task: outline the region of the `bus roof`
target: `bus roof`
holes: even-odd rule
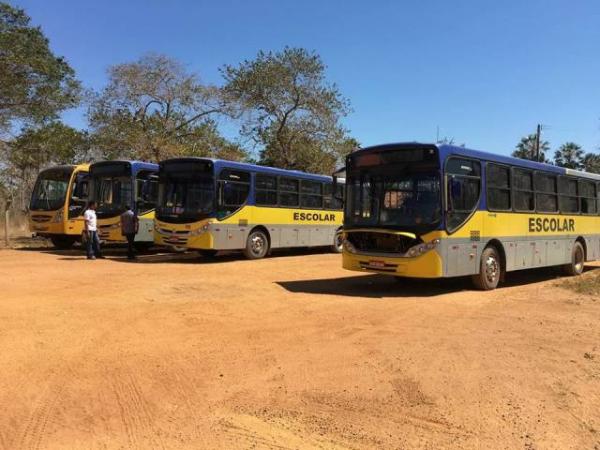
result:
[[[134,160],[110,160],[108,161],[102,161],[91,164],[90,168],[97,166],[109,165],[115,163],[129,163],[131,166],[133,172],[135,173],[141,170],[147,170],[158,171],[158,164],[142,161]]]
[[[282,169],[248,163],[238,162],[226,160],[209,158],[195,157],[182,157],[180,158],[174,158],[162,161],[160,162],[177,161],[181,162],[190,161],[190,162],[199,160],[206,161],[211,161],[216,169],[229,168],[241,170],[246,170],[278,176],[288,176],[317,181],[331,181],[332,177],[330,176],[317,174],[312,174],[296,170],[292,170]]]
[[[577,176],[596,180],[600,180],[600,175],[596,174],[568,169],[550,164],[538,162],[476,150],[454,145],[411,142],[399,142],[367,147],[355,151],[357,152],[370,151],[388,151],[401,149],[428,148],[436,147],[439,151],[440,160],[443,161],[449,156],[454,155],[466,157],[503,164],[534,170],[546,171],[559,174]]]

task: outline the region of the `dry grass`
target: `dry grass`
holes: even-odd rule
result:
[[[600,271],[594,270],[577,277],[574,277],[563,280],[558,283],[559,286],[573,291],[580,294],[595,296],[600,296]]]

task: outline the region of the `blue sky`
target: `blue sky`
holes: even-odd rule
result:
[[[600,0],[520,0],[340,1],[232,0],[206,1],[113,0],[95,1],[73,0],[18,0],[10,3],[25,8],[35,24],[42,27],[56,53],[66,57],[86,87],[101,88],[106,80],[106,66],[135,59],[150,51],[174,56],[209,83],[221,83],[218,66],[254,57],[258,50],[278,50],[289,44],[317,51],[326,62],[328,79],[338,84],[344,95],[350,99],[354,111],[343,122],[363,145],[395,141],[434,141],[438,125],[442,136],[450,136],[469,147],[509,155],[521,136],[533,132],[537,123],[545,124],[544,136],[554,149],[566,141],[576,141],[588,151],[600,151]],[[86,127],[82,110],[66,112],[65,120],[76,127]]]

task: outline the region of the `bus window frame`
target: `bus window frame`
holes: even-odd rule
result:
[[[598,184],[592,180],[581,177],[577,177],[578,198],[579,206],[579,214],[587,216],[594,216],[598,214],[598,201],[597,203],[598,193]],[[587,199],[593,199],[597,201],[594,202],[596,210],[592,213],[584,213],[582,207],[584,198]],[[589,183],[593,187],[594,191],[594,197],[584,197],[581,193],[581,186],[580,188],[581,183]]]
[[[482,160],[476,158],[466,157],[459,155],[449,155],[444,162],[443,171],[444,186],[443,187],[444,192],[443,197],[444,219],[444,227],[447,233],[450,235],[461,229],[473,216],[477,212],[480,205],[483,192],[483,187]],[[454,176],[463,178],[478,179],[479,181],[479,194],[474,207],[469,214],[459,225],[452,229],[448,228],[448,207],[449,203],[448,201],[449,197],[448,186],[449,176]],[[458,159],[475,162],[475,163],[479,164],[479,176],[474,176],[458,174],[450,174],[447,170],[448,162],[452,159]]]
[[[252,171],[243,169],[233,168],[225,166],[221,168],[215,176],[215,218],[220,221],[222,221],[229,218],[238,212],[246,206],[247,206],[252,193],[253,181]],[[239,207],[222,217],[218,217],[217,213],[221,207],[234,206],[238,205],[228,205],[224,203],[221,203],[220,193],[224,182],[229,182],[233,184],[248,185],[248,192],[244,201]],[[221,175],[225,170],[244,173],[248,175],[248,182],[240,181],[222,180]]]
[[[486,202],[486,207],[488,211],[493,212],[514,212],[513,185],[513,166],[508,165],[491,161],[486,161],[485,168],[485,180]],[[488,175],[488,168],[491,166],[495,166],[505,168],[508,170],[509,182],[508,188],[506,188],[495,186],[490,186],[494,189],[503,190],[507,190],[509,194],[510,206],[508,209],[504,209],[490,208],[489,186]]]
[[[537,206],[535,185],[534,174],[535,170],[530,169],[519,166],[511,166],[511,179],[512,185],[511,189],[512,201],[512,212],[529,214],[533,213],[535,214],[537,210]],[[524,192],[532,194],[533,204],[533,208],[526,210],[520,209],[516,209],[515,204],[516,206],[515,197],[520,192]],[[515,171],[518,170],[522,172],[526,172],[530,175],[531,179],[531,190],[525,189],[517,189],[515,186]]]
[[[559,201],[558,184],[558,179],[559,175],[548,171],[542,170],[534,170],[533,175],[533,184],[535,196],[535,214],[561,214],[560,209]],[[547,195],[554,195],[556,198],[556,210],[552,211],[540,211],[537,198],[538,194]],[[554,192],[541,191],[537,189],[536,176],[538,174],[546,176],[550,176],[554,178],[555,190]]]
[[[558,201],[558,210],[559,214],[564,215],[581,215],[581,198],[579,184],[581,177],[576,177],[565,175],[559,175],[556,180]],[[574,198],[576,199],[577,207],[577,212],[564,212],[561,206],[561,197]],[[561,180],[568,180],[575,181],[575,186],[576,192],[575,196],[566,194],[561,194]]]

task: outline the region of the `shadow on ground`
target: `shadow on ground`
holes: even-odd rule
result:
[[[441,279],[415,279],[403,278],[397,279],[390,276],[371,274],[345,277],[312,280],[290,281],[281,281],[275,282],[290,292],[297,293],[317,294],[373,298],[398,297],[433,297],[450,293],[475,289],[469,277],[464,277]],[[563,277],[558,268],[540,268],[507,273],[505,281],[497,289],[501,289],[547,281]],[[599,269],[599,267],[588,267],[584,270],[589,271]]]

